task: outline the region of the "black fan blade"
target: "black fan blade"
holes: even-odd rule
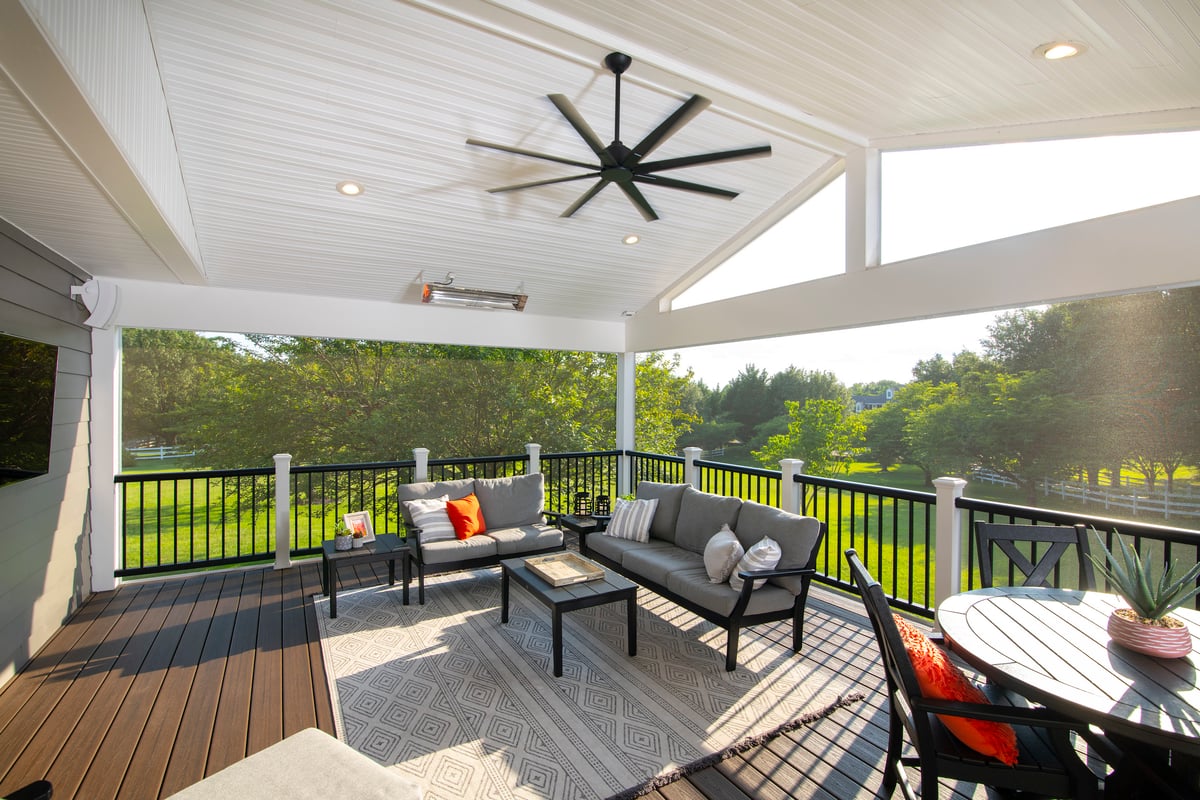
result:
[[[656,175],[635,175],[633,180],[637,182],[670,188],[723,197],[727,199],[732,199],[738,196],[739,192],[693,183]]]
[[[642,140],[633,150],[636,159],[634,163],[647,156],[662,143],[710,105],[711,101],[699,95],[693,95],[655,129]]]
[[[488,193],[496,193],[512,191],[541,186],[590,178],[599,177],[601,173],[596,172],[580,175],[535,181],[531,182],[488,189]]]
[[[571,217],[584,205],[600,192],[610,181],[602,177],[594,186],[587,191],[560,215],[560,217]]]
[[[619,182],[618,184],[621,189],[634,204],[647,222],[655,221],[659,218],[639,189],[630,182]]]
[[[639,164],[635,170],[639,173],[647,173],[692,166],[699,164],[755,158],[768,156],[772,153],[770,144],[752,147],[670,159]]]
[[[603,166],[617,166],[616,161],[608,152],[603,143],[564,94],[552,94],[547,96],[600,160]]]
[[[492,143],[474,139],[467,139],[467,144],[540,159],[581,167],[587,169],[595,169],[597,165],[536,152],[514,147]]]

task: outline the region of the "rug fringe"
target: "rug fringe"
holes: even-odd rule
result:
[[[836,701],[825,708],[815,712],[810,712],[763,733],[748,737],[720,751],[701,758],[611,796],[605,800],[632,800],[650,793],[666,785],[711,766],[733,756],[759,746],[783,734],[811,724],[831,715],[834,711],[865,699],[865,695],[860,692],[855,692],[844,696],[839,695]]]

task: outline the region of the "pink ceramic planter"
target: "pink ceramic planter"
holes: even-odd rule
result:
[[[1189,655],[1192,650],[1192,639],[1188,627],[1171,628],[1147,625],[1128,620],[1114,612],[1108,617],[1107,630],[1113,641],[1129,649],[1148,655],[1161,658],[1179,658]]]

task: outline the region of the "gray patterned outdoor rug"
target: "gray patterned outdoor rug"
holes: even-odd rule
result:
[[[330,621],[325,597],[314,598],[339,737],[355,749],[421,783],[427,800],[474,798],[603,798],[641,785],[790,722],[809,720],[848,700],[853,688],[817,657],[794,656],[788,648],[744,631],[737,671],[724,672],[724,631],[649,592],[639,592],[638,656],[627,656],[624,603],[570,612],[564,616],[563,678],[552,677],[550,612],[514,584],[508,624],[500,625],[498,569],[433,577],[427,581],[427,605],[402,606],[400,587],[381,586],[339,593],[338,619]]]

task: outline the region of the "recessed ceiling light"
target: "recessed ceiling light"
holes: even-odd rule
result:
[[[632,245],[636,244],[640,241],[640,237],[635,234],[631,234],[623,237],[623,243],[627,245]]]
[[[358,182],[346,180],[348,181],[342,181],[336,184],[336,188],[338,192],[348,196],[355,196],[364,193],[364,187]]]
[[[1086,50],[1086,45],[1076,42],[1059,41],[1042,44],[1033,51],[1036,56],[1049,60],[1061,60],[1081,54]]]

